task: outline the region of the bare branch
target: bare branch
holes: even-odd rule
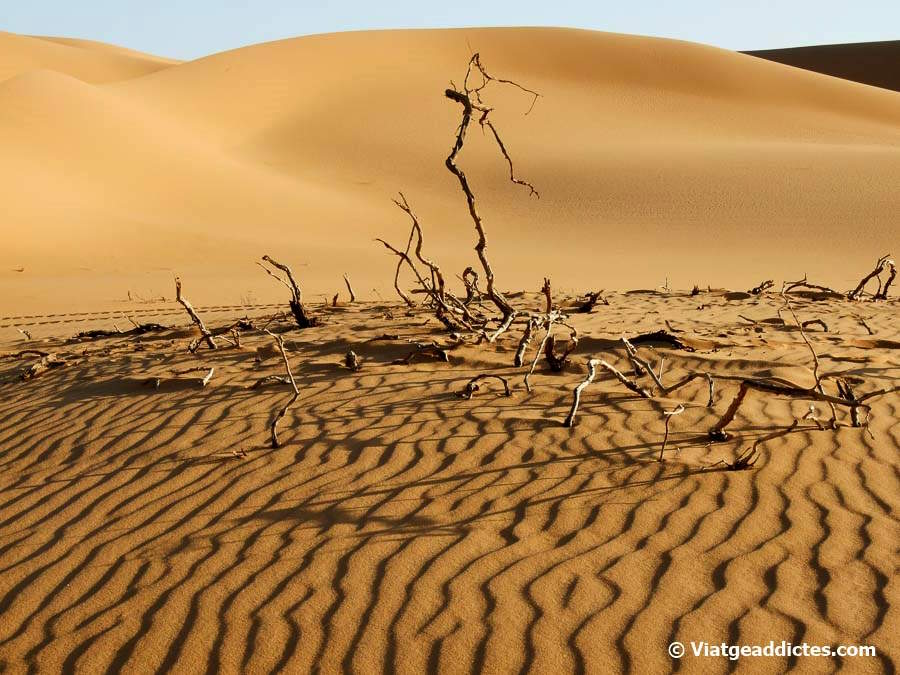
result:
[[[356,297],[348,276],[346,273],[343,276],[348,292],[350,296],[350,302],[352,303],[356,301]]]
[[[293,395],[283,407],[278,412],[272,422],[271,427],[271,447],[274,449],[280,447],[277,430],[278,423],[286,414],[288,410],[296,401],[300,393],[293,375],[285,348],[283,337],[266,330],[265,332],[271,336],[275,341],[281,354],[282,355],[287,377],[293,390]]]
[[[511,394],[508,382],[504,377],[494,374],[480,374],[469,380],[463,389],[458,392],[458,396],[465,399],[471,399],[475,392],[480,390],[479,382],[488,379],[496,379],[502,383],[504,388],[505,396],[509,397]]]
[[[663,461],[663,454],[666,448],[669,435],[669,426],[671,418],[684,412],[685,408],[683,404],[678,404],[675,408],[669,411],[662,411],[665,419],[665,429],[664,438],[660,449],[660,453],[658,459],[659,463]]]
[[[188,300],[182,296],[182,288],[180,278],[175,276],[176,300],[183,306],[195,325],[198,327],[202,335],[203,339],[211,350],[215,350],[217,346],[214,338]]]
[[[294,277],[290,267],[273,259],[267,255],[263,255],[262,261],[271,265],[279,270],[287,277],[287,281],[277,275],[263,265],[260,265],[269,275],[278,280],[291,291],[292,297],[289,302],[289,306],[296,322],[299,328],[308,328],[316,325],[316,319],[308,315],[302,301],[302,292]]]
[[[600,363],[599,359],[590,358],[588,361],[588,373],[586,377],[580,384],[576,386],[573,392],[573,402],[569,412],[563,423],[565,427],[572,427],[574,423],[583,390],[596,378],[596,368]]]

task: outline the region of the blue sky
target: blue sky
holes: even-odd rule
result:
[[[686,39],[732,49],[758,49],[815,44],[900,39],[900,0],[758,0],[754,2],[719,0],[658,0],[654,2],[589,0],[483,0],[446,0],[442,2],[407,0],[346,0],[342,2],[313,2],[282,0],[0,0],[0,29],[14,32],[90,38],[176,58],[192,58],[249,44],[298,35],[337,31],[384,28],[525,25],[563,26]]]

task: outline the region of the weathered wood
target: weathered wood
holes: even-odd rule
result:
[[[573,401],[569,412],[563,423],[564,427],[572,427],[579,407],[582,393],[586,387],[592,383],[596,376],[596,369],[600,362],[599,359],[590,358],[588,361],[588,373],[585,379],[574,388],[573,395]]]
[[[578,307],[577,312],[580,313],[590,313],[599,301],[603,305],[609,305],[609,302],[601,295],[603,290],[595,292],[589,292],[584,295],[586,301]]]
[[[513,85],[525,91],[530,91],[511,81],[494,78],[488,74],[481,62],[479,54],[475,53],[470,59],[462,90],[452,87],[444,91],[446,97],[462,106],[462,113],[455,140],[450,153],[445,160],[445,166],[457,179],[464,194],[471,219],[475,227],[478,237],[475,250],[485,274],[486,294],[502,313],[504,321],[514,310],[501,292],[496,289],[494,273],[486,253],[487,239],[482,220],[477,208],[476,199],[465,174],[456,162],[459,153],[463,147],[467,130],[471,122],[474,110],[480,113],[478,123],[483,127],[488,127],[509,167],[510,180],[529,189],[531,195],[540,197],[531,184],[516,177],[513,164],[508,152],[497,130],[489,118],[491,109],[481,102],[481,92],[492,81]],[[470,86],[469,79],[476,70],[482,79],[482,84],[476,87]],[[537,100],[536,92],[531,92]]]
[[[847,294],[848,300],[858,300],[864,295],[866,286],[874,277],[878,282],[878,288],[872,296],[874,300],[882,299],[886,299],[888,289],[896,275],[895,263],[891,258],[890,254],[886,254],[878,259],[873,270],[863,277],[857,286]],[[882,286],[881,275],[888,266],[891,271],[886,284]]]
[[[288,410],[296,401],[300,394],[290,366],[284,343],[283,337],[267,330],[266,333],[270,335],[275,341],[278,348],[282,356],[287,377],[293,390],[293,395],[278,412],[271,423],[271,447],[276,450],[280,445],[277,428],[280,421],[286,414]]]
[[[415,349],[409,353],[406,357],[392,361],[392,365],[409,365],[416,357],[426,357],[440,361],[449,362],[449,355],[447,351],[435,343],[415,343]]]
[[[662,411],[665,421],[665,427],[664,438],[660,449],[660,453],[658,459],[659,463],[663,461],[663,454],[666,448],[669,435],[669,425],[672,417],[676,416],[684,412],[685,408],[683,404],[678,404],[675,408],[669,411],[664,410]]]
[[[651,393],[630,379],[610,364],[604,360],[598,360],[597,365],[604,369],[614,376],[620,383],[633,392],[644,398],[652,398]]]
[[[212,334],[207,328],[191,304],[182,294],[182,287],[180,278],[175,276],[176,297],[176,301],[183,306],[195,325],[199,328],[203,339],[211,350],[215,350],[217,347],[215,340]],[[196,347],[190,350],[195,351]]]
[[[343,276],[350,298],[350,303],[356,302],[356,297],[350,281],[348,275],[345,273]]]
[[[538,324],[538,320],[532,316],[526,324],[521,338],[518,344],[514,359],[514,364],[516,368],[521,367],[524,363],[524,358],[535,328]]]
[[[349,350],[345,356],[344,364],[349,370],[356,371],[360,370],[361,366],[358,355],[352,350]]]
[[[317,324],[316,318],[308,314],[302,302],[302,292],[296,280],[290,267],[273,259],[269,255],[264,255],[261,260],[266,263],[279,270],[286,276],[286,280],[275,273],[263,264],[258,263],[264,271],[290,290],[292,298],[289,302],[289,307],[298,327],[302,329],[311,327]]]
[[[774,286],[774,280],[769,279],[762,282],[757,286],[749,290],[748,293],[752,295],[759,295],[766,291]]]
[[[52,354],[44,354],[38,361],[25,368],[18,377],[22,381],[27,381],[35,379],[50,371],[67,365],[67,361]]]
[[[694,348],[688,345],[676,336],[663,330],[651,332],[642,334],[629,338],[630,343],[633,345],[661,343],[673,348],[694,353]]]
[[[471,399],[475,392],[480,390],[479,382],[489,379],[496,379],[503,384],[505,396],[509,397],[511,394],[507,379],[499,375],[493,374],[480,374],[470,379],[461,391],[457,392],[458,396],[465,399]]]

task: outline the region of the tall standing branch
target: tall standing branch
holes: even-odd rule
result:
[[[511,182],[527,187],[532,195],[539,196],[531,183],[516,178],[512,161],[496,129],[488,117],[492,109],[484,105],[481,99],[481,91],[492,81],[512,85],[534,94],[535,98],[539,95],[511,81],[496,79],[489,75],[481,64],[480,57],[477,52],[470,60],[462,91],[452,87],[445,91],[445,97],[461,105],[462,109],[461,120],[453,147],[445,162],[446,167],[457,179],[465,196],[469,212],[478,236],[478,240],[475,249],[485,274],[486,294],[503,315],[503,324],[512,315],[514,310],[503,294],[496,289],[494,273],[486,253],[487,239],[482,220],[477,208],[476,199],[465,174],[456,162],[458,156],[464,145],[466,133],[472,120],[473,112],[480,113],[478,123],[483,127],[488,127],[509,167]],[[477,86],[470,86],[469,79],[476,70],[482,76],[482,83]]]

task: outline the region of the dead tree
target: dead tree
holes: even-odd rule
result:
[[[859,407],[868,408],[863,399],[851,400],[833,396],[818,391],[816,387],[806,388],[792,383],[772,380],[744,379],[740,383],[738,392],[726,411],[719,421],[709,432],[709,436],[712,440],[724,441],[730,438],[724,429],[731,423],[749,391],[753,390],[784,397],[804,400],[817,400],[847,407],[851,409]],[[889,392],[885,389],[872,395],[880,395]]]
[[[278,423],[286,414],[288,410],[296,401],[300,393],[293,375],[291,369],[285,348],[283,337],[272,333],[266,329],[266,333],[270,335],[275,341],[282,356],[287,377],[293,390],[293,395],[278,412],[274,418],[271,425],[271,447],[274,449],[280,448],[280,444],[277,431]]]
[[[828,287],[809,283],[806,274],[803,279],[791,282],[784,282],[782,293],[791,293],[799,289],[804,289],[812,291],[836,298],[844,297],[844,294]]]
[[[532,316],[527,322],[523,331],[523,334],[518,344],[516,353],[514,359],[514,364],[516,368],[521,367],[524,363],[525,354],[532,337],[534,329],[539,326],[539,320]]]
[[[546,306],[545,311],[546,314],[550,314],[552,310],[552,298],[551,283],[549,278],[544,278],[543,285],[541,291],[545,297]]]
[[[583,390],[592,383],[596,376],[596,367],[601,363],[599,359],[590,358],[588,361],[588,373],[585,379],[574,388],[573,395],[573,401],[569,412],[563,423],[565,427],[572,427],[574,423]]]
[[[346,273],[343,276],[348,292],[350,296],[350,303],[356,302],[356,297],[348,276]]]
[[[562,354],[557,355],[555,351],[555,339],[549,334],[544,342],[544,355],[552,372],[562,372],[565,368],[570,354],[574,351],[578,344],[577,330],[561,321],[559,323],[570,328],[571,333],[570,338],[564,349]]]
[[[298,327],[302,329],[308,328],[316,325],[316,319],[308,314],[302,302],[302,292],[294,277],[290,267],[273,259],[269,255],[264,255],[259,264],[261,268],[287,288],[291,293],[291,299],[289,305],[292,314]],[[283,273],[284,277],[274,272],[263,263],[270,265]]]
[[[461,119],[454,144],[445,161],[445,166],[456,177],[465,196],[470,216],[475,227],[478,238],[475,249],[485,275],[486,291],[487,296],[501,312],[503,319],[502,326],[514,310],[502,293],[496,289],[494,273],[486,253],[487,239],[482,220],[477,208],[476,199],[465,174],[456,162],[458,156],[464,145],[466,134],[474,113],[478,114],[477,122],[483,129],[487,128],[491,133],[509,168],[509,177],[512,182],[527,188],[532,196],[540,197],[534,187],[529,183],[516,177],[513,163],[499,134],[489,116],[492,110],[482,101],[482,92],[492,83],[509,84],[534,95],[532,106],[539,95],[510,80],[494,78],[486,70],[480,60],[480,56],[477,52],[470,59],[461,91],[451,83],[451,88],[445,89],[445,96],[462,107]],[[473,82],[474,78],[479,78],[481,82]]]
[[[466,304],[447,290],[445,279],[438,265],[432,260],[424,256],[422,251],[424,236],[418,219],[404,196],[401,192],[394,203],[407,214],[411,221],[411,232],[406,251],[402,252],[381,239],[376,239],[396,255],[412,269],[424,292],[428,294],[435,307],[437,317],[449,330],[458,330],[462,328],[474,330],[473,324],[481,321],[471,313]],[[409,252],[414,239],[416,243],[414,249],[415,257],[430,271],[430,281],[423,277],[410,257]],[[395,288],[397,283],[395,276]]]
[[[52,354],[45,353],[41,355],[39,360],[24,369],[19,376],[20,381],[27,381],[35,379],[43,375],[47,372],[67,365],[67,361]]]
[[[427,357],[431,359],[447,362],[450,361],[448,352],[434,342],[429,343],[415,343],[415,349],[409,353],[406,357],[392,361],[392,365],[409,365],[416,357]]]
[[[494,374],[481,374],[474,377],[467,382],[465,386],[457,395],[464,399],[471,399],[475,392],[480,390],[479,382],[488,379],[495,379],[502,383],[504,388],[504,395],[508,397],[512,395],[511,394],[508,382],[504,377]]]
[[[211,350],[215,350],[217,347],[215,340],[211,332],[207,328],[191,304],[182,294],[182,288],[180,278],[176,276],[175,278],[176,298],[177,302],[183,306],[195,325],[199,328],[203,340]],[[195,352],[200,343],[196,341],[191,344],[190,351]]]
[[[611,374],[622,384],[631,391],[637,394],[643,398],[652,398],[652,394],[647,390],[626,376],[609,363],[603,360],[598,360],[597,366],[598,365],[609,372]]]
[[[568,427],[572,426],[579,406],[582,393],[587,386],[594,381],[598,366],[608,372],[627,388],[643,398],[652,398],[651,393],[630,379],[605,360],[594,358],[589,358],[588,363],[588,376],[574,389],[572,406],[569,413],[564,422],[564,426]]]
[[[689,352],[695,352],[694,348],[684,342],[676,336],[663,330],[656,331],[642,334],[629,338],[630,344],[636,345],[652,343],[661,343],[673,348]]]
[[[345,356],[345,362],[344,360],[345,367],[352,371],[356,371],[360,370],[361,366],[358,355],[352,350],[349,350]]]
[[[669,435],[669,427],[671,418],[684,412],[685,408],[683,404],[679,404],[673,409],[668,411],[664,410],[662,411],[665,421],[665,427],[664,438],[660,449],[660,453],[658,459],[659,463],[663,461],[663,455],[666,448]]]
[[[576,310],[580,313],[590,313],[598,302],[604,305],[609,305],[609,302],[601,295],[603,290],[595,292],[588,292],[583,296],[587,300]]]
[[[766,291],[774,286],[774,280],[767,280],[762,282],[757,286],[749,290],[748,293],[752,295],[759,295]]]
[[[865,292],[866,285],[874,278],[878,281],[878,287],[876,291],[873,295],[873,300],[886,299],[888,290],[896,275],[896,269],[894,260],[892,260],[890,254],[887,254],[878,259],[873,270],[864,277],[854,289],[847,294],[848,300],[858,300],[862,298]],[[890,269],[889,275],[885,284],[882,284],[881,275],[887,267]]]
[[[480,298],[482,294],[478,287],[478,273],[469,265],[463,272],[461,277],[460,277],[464,284],[467,292],[466,298],[463,302],[467,306],[472,302]]]

